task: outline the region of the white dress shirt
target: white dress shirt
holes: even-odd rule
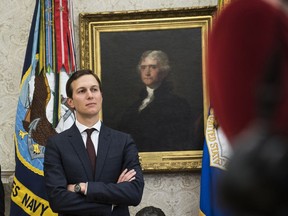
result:
[[[100,119],[96,124],[89,128],[94,128],[95,128],[91,135],[91,139],[94,145],[96,155],[97,155],[98,147],[99,131],[100,133],[101,123]],[[78,121],[77,122],[77,119],[75,123],[81,134],[85,147],[86,149],[86,146],[87,134],[85,130],[88,129],[88,127],[82,124]]]

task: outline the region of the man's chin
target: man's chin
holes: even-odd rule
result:
[[[143,82],[145,86],[150,86],[151,84],[151,82]]]
[[[98,110],[88,110],[90,111],[86,112],[86,116],[90,117],[91,118],[92,118],[99,115],[100,110],[96,109]]]

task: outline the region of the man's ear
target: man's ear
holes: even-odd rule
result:
[[[74,109],[75,108],[74,103],[72,98],[67,98],[67,103],[71,109]]]

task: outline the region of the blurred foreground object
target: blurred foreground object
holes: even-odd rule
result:
[[[282,95],[281,102],[276,109],[272,124],[278,130],[288,135],[287,125],[288,119],[288,85],[284,83],[288,81],[288,16],[279,4],[279,8],[268,3],[268,0],[237,0],[230,3],[220,14],[214,25],[209,39],[208,62],[208,86],[210,101],[219,122],[229,141],[238,134],[250,124],[258,115],[259,108],[256,99],[256,92],[262,84],[263,78],[267,65],[273,52],[280,47],[279,51],[283,53],[283,60],[281,63],[281,77]]]
[[[208,64],[208,83],[211,105],[215,111],[218,120],[233,148],[233,154],[227,166],[227,172],[223,173],[220,183],[220,196],[223,206],[230,209],[235,216],[261,216],[271,215],[276,216],[288,215],[288,187],[286,183],[288,179],[288,130],[286,130],[288,117],[288,87],[286,83],[288,79],[288,19],[287,0],[239,0],[232,3],[225,8],[217,19],[209,39]]]

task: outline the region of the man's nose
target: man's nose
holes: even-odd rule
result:
[[[145,70],[145,74],[148,75],[150,75],[151,69],[150,71],[150,67],[147,67]]]
[[[93,96],[93,94],[91,90],[87,90],[87,94],[88,98],[94,97]]]

